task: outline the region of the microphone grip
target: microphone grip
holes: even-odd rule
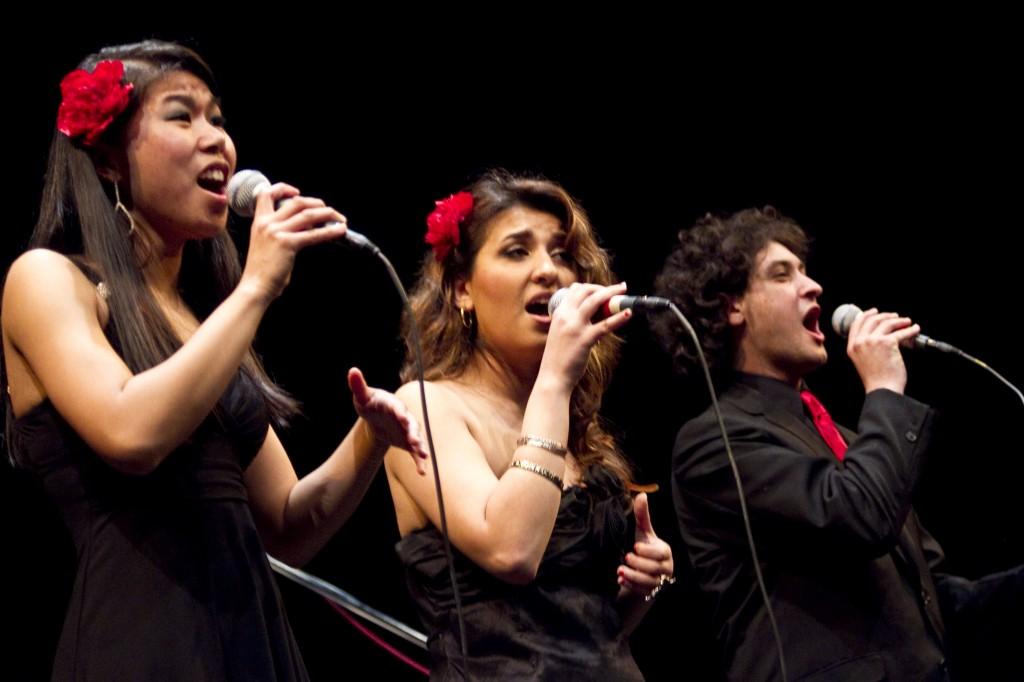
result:
[[[843,304],[836,308],[832,317],[833,330],[842,337],[848,337],[850,327],[857,315],[861,313],[861,309],[853,304]],[[958,349],[950,344],[939,341],[920,333],[914,337],[901,342],[900,346],[907,349],[921,349],[928,348],[947,353],[960,353]]]
[[[948,343],[940,341],[920,333],[908,342],[908,347],[912,347],[916,349],[930,348],[941,352],[950,353],[958,353],[960,350]]]
[[[638,311],[646,309],[662,309],[671,307],[671,301],[659,297],[647,296],[614,295],[605,303],[595,316],[595,320],[618,313],[626,309],[633,309]],[[568,292],[568,288],[563,288],[556,291],[548,302],[548,309],[549,315],[553,315],[555,311],[565,297]]]
[[[626,309],[632,309],[635,305],[637,297],[626,295],[614,295],[602,306],[602,317],[608,317],[618,313]]]
[[[354,247],[368,250],[375,254],[380,252],[379,248],[363,234],[347,227],[345,237],[346,243]],[[331,221],[314,226],[318,228],[336,225],[338,221]],[[265,187],[261,186],[254,191],[254,197],[270,187],[269,182]],[[284,203],[290,200],[288,197],[275,202],[275,209],[278,209]]]
[[[615,295],[610,298],[603,307],[603,311],[606,317],[626,309],[632,309],[636,311],[647,310],[655,310],[669,307],[671,303],[668,299],[652,296],[645,296]]]

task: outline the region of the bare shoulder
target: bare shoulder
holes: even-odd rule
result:
[[[74,262],[65,255],[46,249],[33,249],[19,256],[10,267],[4,284],[3,307],[5,312],[45,313],[57,305],[78,301],[95,309],[97,299],[94,286]]]
[[[33,249],[19,256],[10,267],[4,284],[3,297],[3,329],[16,338],[25,325],[46,324],[48,320],[67,322],[71,318],[84,314],[103,323],[107,313],[97,294],[96,288],[74,262],[65,255],[46,249]]]
[[[102,325],[106,316],[105,305],[100,302],[93,284],[69,258],[59,253],[44,249],[34,249],[23,254],[14,262],[8,271],[3,291],[2,318],[3,340],[8,382],[7,388],[17,415],[23,413],[49,395],[37,371],[54,357],[52,349],[62,342],[72,349],[84,348],[91,331]]]
[[[462,413],[466,412],[466,405],[461,395],[450,381],[424,381],[424,392],[430,409],[439,408],[449,415]],[[412,410],[418,414],[422,413],[421,405],[420,382],[412,381],[403,385],[396,391],[396,395]]]
[[[50,272],[55,274],[66,270],[81,273],[68,256],[52,250],[43,248],[36,248],[27,251],[18,257],[11,266],[8,277],[34,273]]]

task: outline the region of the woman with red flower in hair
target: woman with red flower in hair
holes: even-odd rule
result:
[[[674,578],[671,550],[652,530],[645,494],[630,500],[630,469],[596,414],[620,345],[613,333],[631,316],[628,310],[594,321],[611,297],[625,292],[625,285],[613,285],[608,256],[597,244],[584,212],[558,184],[494,171],[438,205],[428,219],[427,241],[431,247],[412,298],[413,314],[422,330],[427,400],[454,563],[451,571],[461,597],[468,670],[463,667],[455,596],[446,567],[442,522],[431,473],[422,478],[395,450],[384,461],[402,537],[396,548],[407,570],[409,588],[431,635],[432,679],[641,679],[625,636],[642,616],[651,595]],[[420,415],[419,386],[410,382],[397,391],[412,412]],[[412,347],[402,377],[409,381],[416,377]],[[561,287],[568,290],[552,315],[548,302]]]
[[[40,215],[29,250],[10,267],[3,293],[3,361],[8,440],[14,463],[36,474],[70,530],[79,563],[52,674],[55,679],[293,680],[307,677],[284,613],[263,548],[290,563],[302,563],[318,550],[351,514],[390,445],[422,455],[413,419],[395,396],[367,387],[358,369],[348,375],[360,420],[324,464],[299,481],[271,424],[295,412],[296,402],[270,381],[250,346],[266,307],[284,290],[298,250],[345,235],[345,217],[287,185],[277,184],[258,198],[244,270],[227,232],[226,182],[235,169],[235,148],[225,129],[211,71],[199,56],[182,46],[153,41],[104,49],[65,78]]]

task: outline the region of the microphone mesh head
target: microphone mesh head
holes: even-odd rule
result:
[[[834,331],[841,336],[846,337],[853,322],[857,315],[861,313],[861,309],[855,305],[847,303],[837,307],[832,316],[832,326]]]
[[[250,217],[254,214],[257,195],[270,187],[270,182],[261,172],[253,170],[242,170],[235,173],[229,181],[227,190],[230,208],[239,216]]]
[[[568,292],[568,288],[561,288],[556,291],[549,300],[548,305],[548,312],[549,316],[553,315],[555,311],[567,294]]]

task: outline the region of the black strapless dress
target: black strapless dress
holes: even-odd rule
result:
[[[633,542],[633,520],[630,501],[616,477],[600,469],[585,476],[583,485],[565,490],[553,532],[535,580],[524,586],[507,584],[490,575],[453,548],[466,628],[470,674],[473,680],[643,680],[633,659],[615,604],[618,588],[615,571]],[[409,589],[430,635],[431,680],[463,680],[454,602],[440,532],[431,526],[405,536],[395,548],[406,567]]]

